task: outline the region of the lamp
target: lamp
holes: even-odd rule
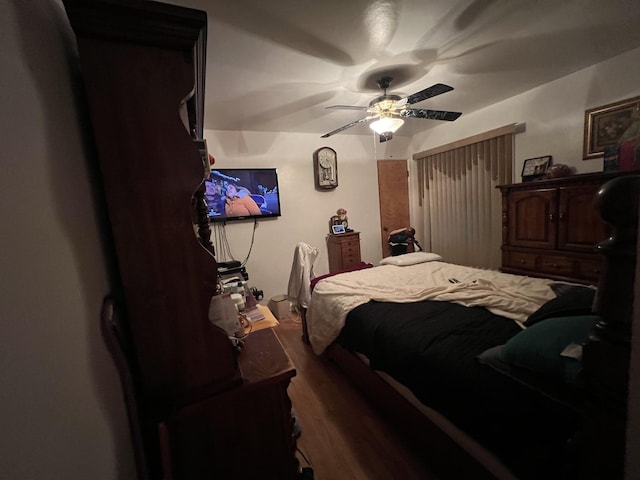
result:
[[[393,133],[399,129],[405,122],[400,118],[396,118],[389,116],[382,116],[380,119],[370,124],[370,128],[377,133],[381,135],[387,133]]]

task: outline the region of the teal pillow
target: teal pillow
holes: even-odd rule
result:
[[[506,342],[499,355],[503,361],[515,366],[537,372],[572,384],[576,383],[582,368],[580,361],[576,358],[566,357],[561,354],[569,344],[583,344],[599,318],[595,315],[584,315],[552,318],[536,324],[519,333]]]

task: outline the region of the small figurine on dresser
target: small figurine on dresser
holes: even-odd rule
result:
[[[343,208],[339,208],[336,213],[337,213],[340,222],[344,227],[346,231],[349,231],[348,225],[347,210]]]
[[[558,163],[553,165],[549,166],[546,176],[548,178],[561,178],[566,177],[572,174],[572,168],[565,164]]]
[[[334,231],[332,226],[338,225],[342,225],[345,232],[350,232],[354,230],[348,228],[348,223],[347,210],[343,208],[339,208],[336,212],[336,215],[334,215],[330,218],[329,227],[330,232]]]

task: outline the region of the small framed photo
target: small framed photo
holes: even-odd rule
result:
[[[523,182],[543,178],[546,174],[548,169],[551,164],[552,160],[552,156],[546,156],[531,158],[525,160],[523,166],[522,174],[521,174]]]
[[[603,157],[607,147],[616,147],[619,141],[627,129],[630,127],[634,120],[634,110],[637,118],[637,113],[640,108],[640,97],[632,98],[595,108],[586,110],[585,114],[584,137],[583,160],[595,158]]]
[[[332,233],[336,235],[343,234],[346,232],[345,227],[343,224],[336,224],[331,226],[332,232]]]

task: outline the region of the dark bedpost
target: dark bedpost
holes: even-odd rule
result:
[[[204,192],[204,186],[201,186],[194,194],[195,205],[196,221],[198,228],[198,239],[203,246],[204,247],[215,256],[215,250],[210,238],[211,233],[210,228],[210,224],[208,216],[208,207],[206,203]]]
[[[584,428],[579,439],[581,479],[615,480],[624,479],[625,441],[631,332],[638,223],[638,199],[640,191],[640,177],[635,175],[616,178],[603,185],[595,197],[594,206],[602,218],[612,229],[610,237],[598,245],[598,251],[606,258],[593,309],[602,319],[596,326],[583,351],[583,364],[587,380],[588,400],[585,412]]]

